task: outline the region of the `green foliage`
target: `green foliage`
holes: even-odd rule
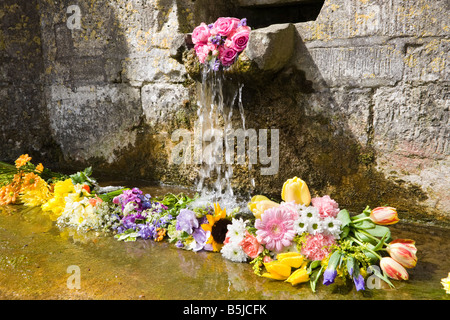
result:
[[[97,185],[97,181],[93,178],[90,177],[92,173],[92,167],[88,167],[83,170],[71,175],[70,174],[71,181],[72,179],[73,184],[86,184],[90,186],[91,187],[93,187]]]

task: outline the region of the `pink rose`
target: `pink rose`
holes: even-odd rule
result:
[[[240,20],[236,18],[224,17],[220,17],[222,18],[218,18],[216,22],[214,23],[213,28],[218,35],[223,36],[227,36],[237,28],[240,21]]]
[[[195,44],[206,44],[208,41],[209,36],[210,38],[210,30],[208,26],[204,23],[203,22],[193,30],[192,37],[192,42]]]
[[[219,58],[223,66],[229,66],[233,63],[237,56],[237,51],[236,51],[233,49],[225,47],[219,47]]]
[[[257,257],[263,250],[263,246],[257,241],[256,237],[251,234],[247,231],[246,230],[246,234],[244,238],[239,244],[242,248],[245,253],[251,258],[253,259]]]
[[[246,26],[242,26],[237,29],[236,30],[231,36],[231,40],[232,44],[231,48],[239,52],[243,51],[246,47],[248,42],[250,32],[250,28]]]
[[[199,43],[201,44],[196,44],[194,47],[196,54],[198,58],[201,63],[205,63],[207,56],[208,58],[209,53],[215,50],[216,50],[216,46],[212,44],[203,44]]]
[[[322,197],[317,197],[312,199],[311,202],[314,207],[318,209],[320,217],[322,218],[331,217],[335,218],[339,212],[339,208],[338,203],[332,199],[327,195],[326,195]]]

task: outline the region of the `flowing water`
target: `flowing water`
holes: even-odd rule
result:
[[[202,72],[202,82],[200,88],[199,100],[197,103],[199,107],[197,113],[198,117],[195,130],[194,158],[200,166],[196,188],[200,195],[197,205],[219,201],[226,206],[231,208],[241,206],[241,203],[236,202],[231,182],[233,174],[234,148],[226,138],[227,133],[234,130],[232,120],[234,107],[237,99],[237,103],[243,130],[245,131],[245,116],[242,101],[242,93],[243,85],[233,85],[233,83],[227,83],[226,89],[224,74],[221,72],[215,72],[204,68]],[[227,159],[227,150],[233,152],[231,157]]]
[[[450,234],[448,230],[427,226],[413,225],[401,222],[391,227],[393,237],[415,239],[418,250],[418,265],[409,271],[410,281],[393,281],[396,288],[392,289],[387,287],[356,292],[352,285],[338,283],[325,287],[319,283],[317,293],[312,293],[307,283],[296,286],[256,276],[249,264],[232,262],[223,258],[220,253],[204,252],[196,253],[179,249],[165,241],[139,240],[135,242],[119,242],[112,235],[93,232],[78,232],[69,228],[59,228],[37,208],[31,209],[17,205],[0,208],[0,299],[185,299],[192,300],[269,299],[274,300],[315,299],[419,299],[450,300],[450,296],[442,288],[440,282],[450,271]],[[183,191],[192,195],[192,191],[171,187],[155,187],[136,182],[129,182],[125,185],[140,187],[143,191],[155,196]],[[79,290],[67,285],[72,273],[71,266],[79,267],[80,283]]]

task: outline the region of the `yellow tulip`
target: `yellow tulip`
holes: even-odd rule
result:
[[[290,252],[286,253],[281,253],[277,255],[277,260],[281,262],[281,263],[289,266],[293,268],[299,268],[302,264],[304,260],[303,256],[299,253],[297,252]]]
[[[279,206],[279,204],[273,201],[262,195],[257,195],[253,197],[252,197],[251,201],[247,204],[249,209],[254,215],[256,219],[260,219],[262,214],[266,210],[270,208]]]
[[[291,272],[291,267],[284,264],[278,261],[272,261],[264,264],[265,267],[268,272],[261,275],[265,277],[277,280],[284,280],[288,278],[290,276]]]
[[[287,202],[295,201],[296,204],[303,204],[307,206],[311,203],[311,197],[308,186],[304,181],[297,177],[293,178],[288,180],[284,184],[282,190],[281,196],[284,201]]]
[[[296,270],[284,281],[289,282],[293,285],[297,285],[296,284],[305,282],[309,281],[309,276],[306,269],[306,264],[304,268],[303,267]]]

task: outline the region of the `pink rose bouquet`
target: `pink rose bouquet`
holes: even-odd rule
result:
[[[247,22],[246,18],[240,19],[229,17],[222,17],[212,24],[207,25],[203,22],[193,30],[192,37],[192,41],[194,45],[195,52],[200,62],[204,64],[215,71],[219,70],[220,66],[227,68],[231,66],[236,60],[241,52],[246,48],[248,41],[251,28],[247,26]]]

